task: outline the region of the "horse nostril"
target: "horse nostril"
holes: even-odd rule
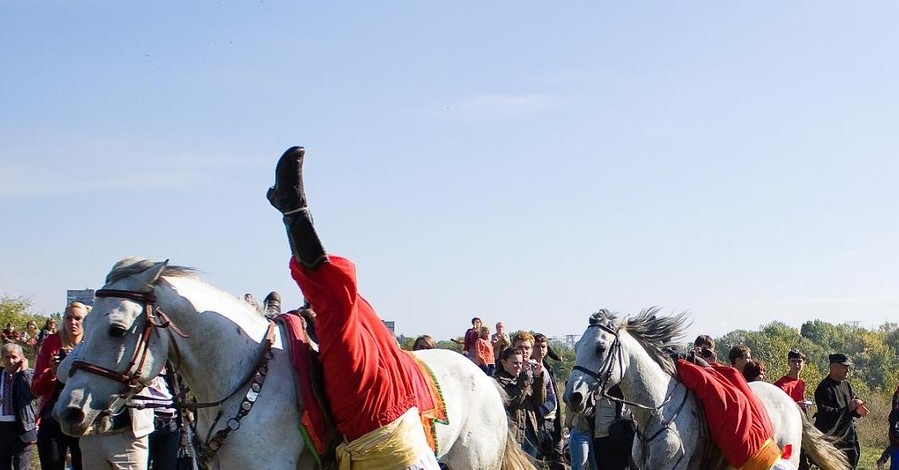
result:
[[[85,419],[85,415],[81,408],[75,407],[68,407],[62,414],[61,418],[64,422],[73,423],[79,423]]]
[[[581,392],[572,392],[570,396],[570,402],[578,404],[582,402],[583,398],[583,396]]]

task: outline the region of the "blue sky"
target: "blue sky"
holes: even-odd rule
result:
[[[896,195],[899,105],[897,3],[793,2],[455,2],[162,2],[148,3],[0,1],[0,206],[5,219],[0,232],[0,294],[30,297],[38,314],[61,310],[66,288],[98,288],[113,262],[133,254],[199,268],[209,282],[237,295],[280,290],[290,305],[302,301],[287,272],[288,248],[279,217],[264,198],[277,158],[290,145],[307,146],[307,192],[325,246],[356,261],[361,291],[402,334],[460,335],[473,316],[555,336],[582,332],[588,313],[602,307],[629,313],[658,304],[667,312],[688,310],[694,321],[688,335],[750,329],[778,319],[796,327],[806,320],[858,321],[869,328],[894,319],[899,308],[899,227]]]

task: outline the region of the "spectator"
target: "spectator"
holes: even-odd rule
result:
[[[482,325],[481,318],[475,317],[471,319],[472,327],[465,332],[463,339],[463,354],[474,362],[476,361],[476,343],[480,336],[480,329]]]
[[[764,363],[759,360],[752,360],[747,362],[744,366],[742,373],[747,382],[760,381],[766,381],[766,369]]]
[[[492,376],[495,370],[495,358],[490,339],[490,332],[489,327],[483,325],[480,329],[480,336],[476,343],[476,363],[488,376]]]
[[[0,380],[0,470],[30,470],[31,450],[37,439],[36,422],[36,413],[33,402],[34,398],[30,386],[33,370],[29,369],[21,346],[15,343],[8,343],[2,345],[3,371]]]
[[[865,416],[867,412],[864,402],[855,395],[851,386],[847,379],[853,364],[845,354],[838,353],[829,355],[829,375],[822,380],[816,389],[814,394],[817,411],[815,415],[815,427],[823,433],[832,437],[835,441],[835,445],[845,453],[852,469],[857,467],[860,455],[860,448],[857,433],[854,424],[855,419]]]
[[[890,470],[899,470],[899,408],[894,407],[891,412],[888,419],[889,423],[889,440],[891,448],[891,463]],[[878,469],[882,468],[883,464],[878,461]]]
[[[545,400],[545,386],[543,382],[542,365],[526,362],[521,349],[511,347],[504,349],[500,356],[500,365],[495,372],[494,377],[509,398],[506,407],[507,414],[509,418],[509,428],[513,438],[521,447],[523,451],[532,457],[537,458],[538,454],[538,442],[537,431],[538,427],[536,410]]]
[[[418,350],[433,349],[436,347],[436,343],[432,337],[428,335],[423,335],[418,337],[417,337],[413,343],[412,350],[414,351]]]
[[[499,362],[499,356],[503,350],[511,345],[509,335],[505,331],[503,322],[496,322],[496,332],[491,336],[491,341],[495,356],[495,362]]]
[[[52,409],[63,387],[62,383],[56,378],[56,370],[62,360],[83,338],[82,321],[91,309],[87,305],[76,301],[67,305],[64,311],[62,328],[59,332],[47,335],[39,352],[32,382],[32,390],[41,400],[39,411],[39,426],[37,440],[39,456],[42,470],[64,470],[66,455],[70,451],[73,470],[82,470],[82,463],[79,439],[65,435],[61,431],[59,425],[51,415]]]
[[[808,410],[810,404],[805,398],[806,383],[799,377],[804,367],[806,356],[797,349],[793,349],[788,352],[789,372],[777,380],[774,385],[784,390],[804,411]]]
[[[890,416],[891,433],[889,443],[876,463],[878,470],[883,469],[887,462],[892,462],[890,470],[897,470],[896,466],[899,459],[895,456],[893,456],[894,452],[899,451],[899,434],[897,434],[897,439],[893,439],[893,433],[899,433],[899,429],[896,428],[897,424],[892,419],[894,413],[899,407],[899,387],[898,385],[892,397],[892,410]]]
[[[746,364],[752,360],[751,350],[748,346],[742,345],[739,345],[732,347],[728,355],[731,365],[742,372]]]
[[[20,336],[19,332],[17,332],[15,327],[12,322],[8,322],[6,326],[2,331],[2,343],[12,343],[20,341]]]
[[[174,382],[176,378],[170,375],[168,368],[164,368],[146,390],[151,401],[159,405],[170,405],[154,407],[154,431],[149,435],[148,442],[149,466],[154,469],[176,469],[180,443],[182,420],[177,410],[171,406],[174,393]]]
[[[632,445],[635,434],[630,413],[620,401],[614,401],[608,398],[597,396],[595,415],[594,438],[594,450],[598,470],[626,470],[630,467]],[[623,395],[618,385],[609,389],[608,394],[619,399],[623,399]]]
[[[796,349],[792,349],[788,352],[789,372],[773,384],[786,392],[798,405],[804,412],[808,411],[811,402],[806,400],[805,393],[806,383],[799,377],[804,367],[806,357],[803,353]],[[808,470],[810,467],[810,462],[804,452],[800,450],[799,470]]]
[[[33,351],[37,343],[38,339],[39,331],[34,320],[29,320],[26,324],[25,330],[22,333],[21,339],[22,343],[28,346]]]
[[[561,412],[558,391],[556,387],[553,371],[546,363],[546,359],[549,355],[550,351],[548,339],[545,335],[538,333],[534,335],[534,342],[531,358],[542,365],[545,375],[547,400],[540,408],[539,422],[544,440],[543,452],[548,460],[551,470],[565,469],[563,451]]]
[[[593,443],[594,435],[595,407],[589,406],[581,413],[573,412],[570,407],[567,410],[565,424],[569,431],[568,447],[572,470],[582,470],[586,467],[590,470],[597,470],[597,466]]]
[[[38,351],[39,351],[44,341],[48,336],[57,332],[57,326],[56,321],[52,318],[48,318],[45,322],[44,327],[39,331],[36,347]]]
[[[703,334],[698,336],[694,341],[693,356],[701,358],[709,364],[717,362],[717,354],[715,351],[715,342],[711,336]]]

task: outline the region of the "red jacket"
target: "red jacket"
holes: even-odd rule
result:
[[[714,364],[710,367],[701,367],[683,360],[677,360],[677,367],[680,381],[697,396],[704,409],[711,439],[722,451],[728,463],[735,468],[741,468],[754,456],[759,453],[766,441],[773,438],[773,429],[763,404],[757,399],[740,372],[736,368]]]
[[[329,255],[331,261],[314,270],[303,268],[292,258],[290,264],[291,274],[316,313],[316,329],[320,343],[320,357],[324,369],[326,393],[336,420],[336,426],[350,442],[397,419],[414,405],[420,410],[433,408],[428,388],[413,358],[399,347],[395,339],[371,306],[357,291],[355,269],[351,260]]]
[[[45,408],[55,404],[57,388],[61,388],[61,383],[57,380],[56,376],[51,367],[52,362],[52,358],[60,352],[62,348],[59,333],[55,333],[46,337],[39,351],[37,358],[31,385],[32,391],[35,397],[40,397],[39,415],[44,415]]]

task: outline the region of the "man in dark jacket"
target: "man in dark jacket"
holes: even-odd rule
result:
[[[822,432],[835,438],[835,445],[844,451],[853,469],[857,468],[860,455],[860,448],[857,433],[854,424],[855,419],[867,415],[867,409],[864,405],[864,401],[857,398],[852,389],[847,379],[852,363],[850,359],[844,354],[839,353],[829,355],[830,369],[829,375],[823,379],[816,389],[814,394],[817,411],[815,415],[815,427]]]
[[[0,424],[0,470],[30,470],[31,449],[36,441],[36,410],[33,403],[34,398],[30,386],[33,371],[27,368],[26,361],[21,346],[15,343],[7,343],[2,345],[3,371],[0,380]]]

